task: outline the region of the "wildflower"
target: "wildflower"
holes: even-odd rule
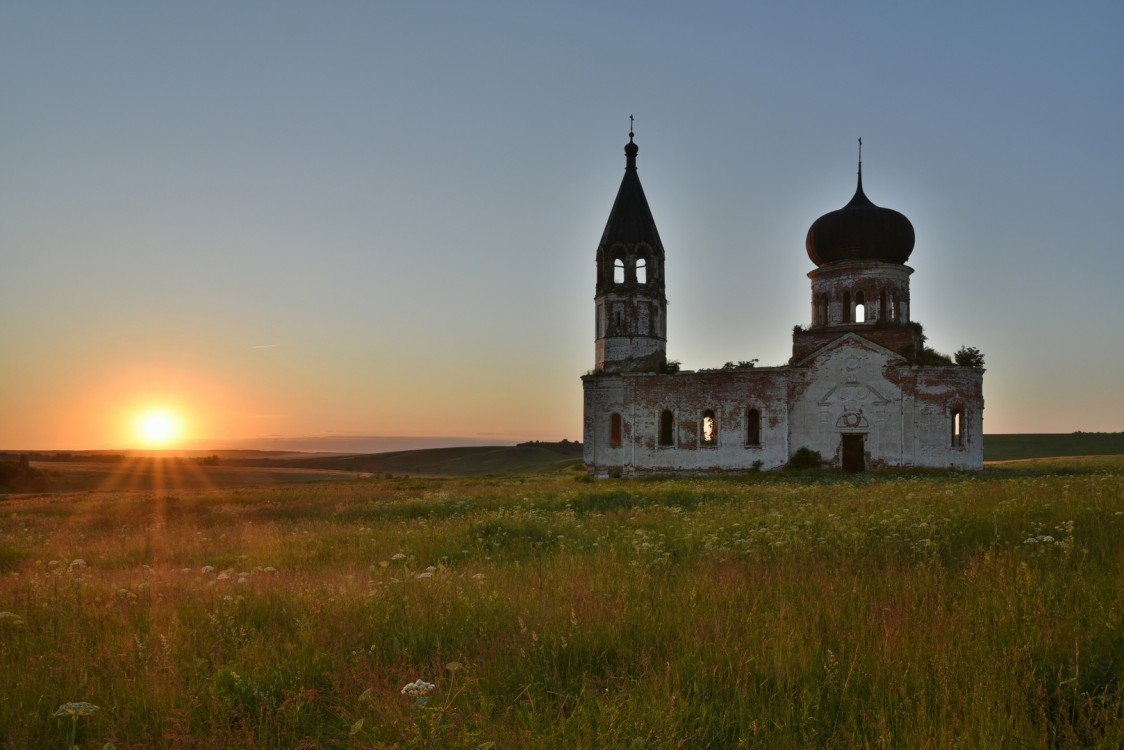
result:
[[[97,706],[84,701],[82,702],[70,702],[60,705],[53,715],[57,717],[70,717],[91,716],[100,708]]]
[[[0,622],[9,621],[14,625],[20,625],[24,624],[23,619],[15,613],[8,611],[0,612]]]
[[[82,569],[88,566],[85,560],[80,558],[76,558],[69,563],[68,569],[72,570],[77,569]]]
[[[435,684],[426,682],[419,678],[416,682],[406,684],[401,690],[401,694],[411,697],[426,697],[435,688]]]
[[[394,554],[391,558],[392,561],[404,560],[407,556],[403,553],[399,552]]]
[[[1034,537],[1028,537],[1028,538],[1024,540],[1024,544],[1037,544],[1039,540]]]
[[[209,574],[215,570],[214,566],[208,565],[207,565],[202,568],[201,567],[201,572],[205,574]]]
[[[277,568],[276,568],[272,566],[268,566],[263,569],[264,572],[268,573],[273,574],[277,573]]]
[[[227,580],[230,578],[230,574],[225,571],[223,571],[217,576],[217,580]]]
[[[433,572],[427,570],[417,575],[417,579],[427,579],[433,577]]]

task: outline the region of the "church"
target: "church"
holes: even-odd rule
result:
[[[922,328],[910,318],[909,258],[916,242],[912,223],[899,212],[876,206],[864,195],[860,155],[856,193],[844,207],[819,217],[809,228],[805,247],[812,263],[810,324],[794,328],[792,356],[784,366],[758,367],[754,361],[732,362],[716,370],[682,371],[666,357],[665,251],[636,170],[638,148],[631,131],[625,149],[625,172],[596,252],[595,323],[595,368],[582,378],[584,396],[583,457],[592,477],[730,474],[784,467],[796,455],[818,454],[822,466],[852,471],[915,467],[981,470],[983,430],[982,358],[965,357],[961,365],[924,347]]]

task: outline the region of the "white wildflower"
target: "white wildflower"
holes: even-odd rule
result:
[[[404,560],[407,556],[403,553],[399,552],[394,554],[390,559],[396,561],[400,560]]]
[[[426,682],[421,678],[412,683],[409,683],[402,688],[401,694],[413,697],[422,697],[427,695],[435,688],[435,684]]]

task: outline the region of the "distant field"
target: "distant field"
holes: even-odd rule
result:
[[[0,748],[41,748],[86,748],[463,748],[964,748],[1114,748],[1124,746],[1124,457],[1080,457],[997,464],[977,473],[761,473],[744,477],[591,482],[572,472],[483,478],[406,478],[180,491],[105,491],[0,499]],[[81,700],[99,708],[76,721],[52,715],[60,705]]]
[[[1112,433],[1020,434],[1007,434],[985,435],[984,444],[984,461],[997,461],[1062,456],[1101,455],[1124,455],[1124,432]]]
[[[143,454],[118,461],[90,460],[89,456],[75,453],[71,461],[32,461],[34,466],[49,473],[51,492],[145,489],[195,489],[337,481],[383,476],[472,477],[539,474],[582,469],[582,449],[579,443],[538,443],[515,446],[467,447],[411,450],[363,455],[286,454],[249,451],[218,451],[216,466],[202,463],[210,454],[201,450],[182,458],[161,458]],[[985,461],[993,462],[1055,457],[1124,455],[1124,433],[985,435]]]

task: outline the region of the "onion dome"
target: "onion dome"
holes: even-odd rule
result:
[[[619,243],[629,246],[641,243],[645,243],[661,254],[663,249],[656,225],[637,174],[636,157],[639,149],[633,140],[634,134],[629,132],[629,142],[625,145],[626,163],[625,172],[600,242],[600,247],[607,248]]]
[[[811,260],[819,267],[839,261],[874,261],[903,264],[907,261],[914,247],[915,235],[911,222],[902,214],[891,209],[879,207],[872,203],[863,192],[860,160],[856,193],[849,203],[841,209],[827,213],[816,220],[809,229],[806,240],[806,250]]]

